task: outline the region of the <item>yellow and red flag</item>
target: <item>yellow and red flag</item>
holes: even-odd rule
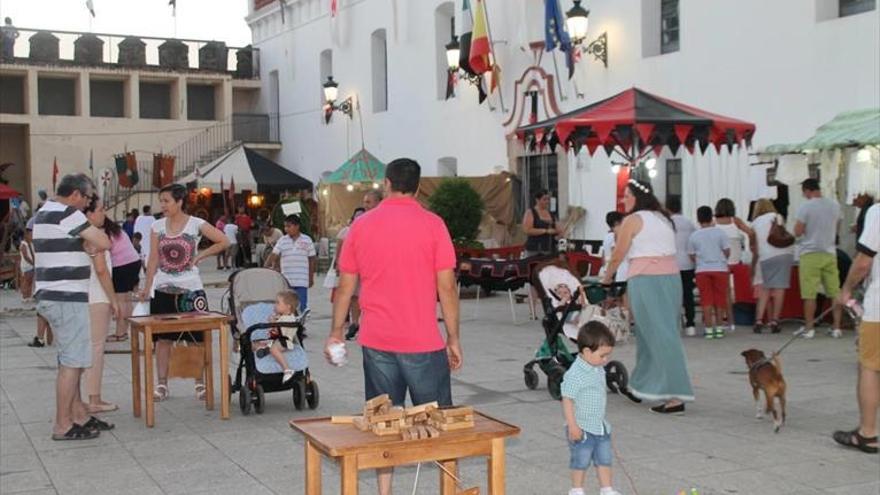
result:
[[[491,51],[491,42],[488,35],[484,3],[485,0],[476,0],[475,3],[472,35],[469,56],[469,64],[474,73],[479,74],[485,73],[492,68]]]

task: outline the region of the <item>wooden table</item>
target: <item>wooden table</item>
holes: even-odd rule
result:
[[[153,366],[153,356],[154,350],[153,335],[185,331],[194,332],[202,332],[204,336],[205,366],[206,409],[213,410],[214,406],[212,337],[212,330],[219,330],[220,368],[221,372],[220,419],[228,419],[230,415],[230,401],[229,380],[225,378],[228,373],[229,363],[229,341],[230,333],[228,323],[231,316],[215,312],[193,312],[164,315],[154,315],[129,318],[133,332],[131,336],[132,386],[133,414],[136,418],[141,416],[141,384],[139,334],[144,336],[144,394],[146,409],[145,422],[147,427],[154,427]]]
[[[306,495],[321,495],[321,455],[328,456],[340,464],[342,495],[358,495],[358,470],[386,468],[412,463],[438,461],[443,467],[440,471],[441,495],[456,495],[456,480],[449,473],[457,473],[457,463],[460,458],[475,456],[488,456],[488,495],[503,495],[505,491],[505,438],[519,434],[519,428],[475,411],[475,428],[449,432],[442,432],[439,438],[403,441],[399,436],[378,436],[371,432],[363,432],[349,424],[330,424],[330,417],[290,420],[289,425],[305,437],[305,491]]]

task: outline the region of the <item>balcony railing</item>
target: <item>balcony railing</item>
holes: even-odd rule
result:
[[[170,70],[204,71],[229,73],[237,78],[252,79],[259,78],[260,70],[259,47],[232,47],[216,41],[185,39],[174,39],[145,36],[53,30],[40,30],[28,28],[17,28],[20,35],[14,42],[14,60],[2,60],[7,63],[15,62],[83,66],[99,66]],[[187,59],[184,64],[181,57],[175,58],[181,62],[170,66],[162,62],[159,47],[169,41],[181,43]],[[45,39],[47,32],[57,38],[57,48],[50,46],[48,60],[45,49],[35,53],[30,39],[38,33]],[[208,51],[221,54],[226,49],[225,60],[218,60],[214,57],[200,57],[200,52],[208,45]],[[135,52],[140,52],[139,58],[142,62],[131,63],[126,55],[135,44]],[[97,46],[100,53],[82,54],[84,45]],[[129,46],[119,46],[124,41]],[[104,43],[95,42],[94,37]],[[50,40],[49,45],[56,44]]]

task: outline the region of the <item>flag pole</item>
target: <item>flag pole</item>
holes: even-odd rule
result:
[[[489,19],[489,15],[487,7],[488,0],[482,0],[485,17],[487,32],[490,41],[489,46],[493,60],[493,68],[492,72],[494,78],[496,74],[494,69],[497,64],[497,58],[494,47],[494,38],[491,31],[491,24]],[[499,99],[502,111],[506,114],[507,110],[504,105],[503,90],[499,81],[498,83]],[[500,74],[500,69],[497,73]]]

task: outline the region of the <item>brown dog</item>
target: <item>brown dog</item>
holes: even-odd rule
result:
[[[786,402],[785,398],[786,384],[782,375],[782,365],[777,355],[768,360],[762,351],[755,349],[747,349],[740,354],[744,357],[749,370],[749,381],[752,388],[757,410],[756,417],[761,419],[765,412],[772,413],[774,421],[774,431],[778,432],[785,421],[786,416],[785,407]],[[764,406],[760,405],[759,391],[763,389],[766,401]]]

